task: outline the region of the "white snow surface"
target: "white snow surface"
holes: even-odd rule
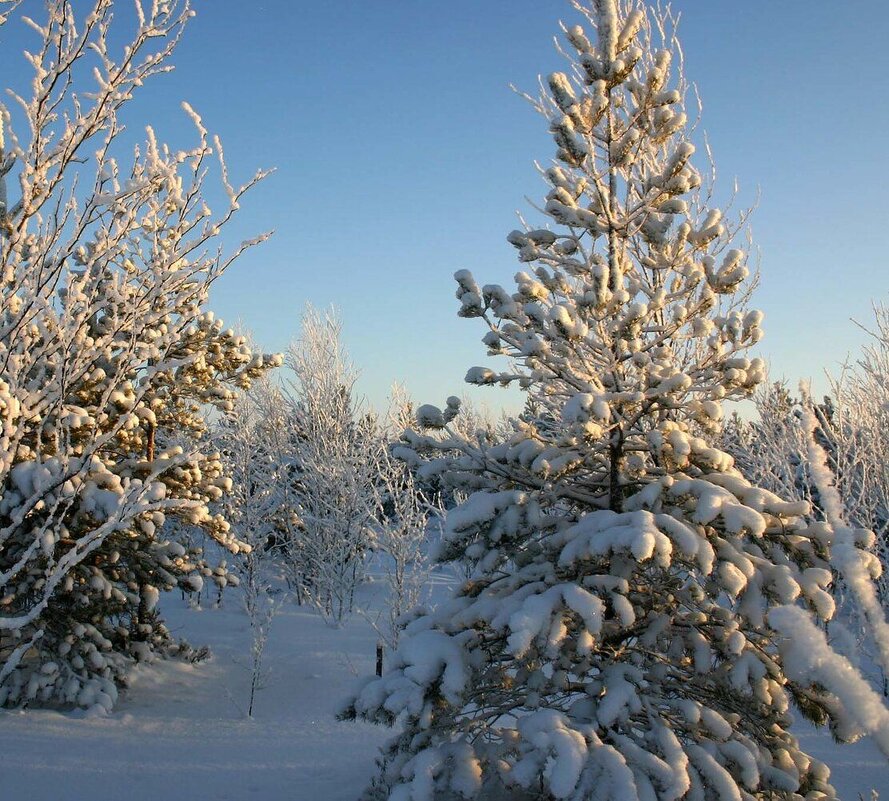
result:
[[[171,659],[139,667],[133,683],[108,717],[84,717],[82,713],[38,710],[0,712],[0,801],[229,801],[354,801],[373,775],[376,751],[393,732],[364,723],[336,721],[336,712],[361,680],[373,674],[377,636],[365,619],[355,614],[341,629],[332,628],[308,608],[287,604],[273,623],[265,657],[270,673],[258,697],[254,720],[244,716],[250,677],[250,631],[237,591],[229,591],[221,609],[191,610],[174,593],[163,596],[160,603],[175,636],[211,646],[213,657],[193,665]],[[841,798],[855,801],[874,787],[889,799],[889,765],[868,739],[850,746],[835,745],[827,731],[798,726],[805,750],[830,765]],[[570,763],[569,744],[553,742],[559,759]],[[363,588],[363,600],[376,604],[372,586]],[[437,574],[432,580],[443,585],[447,577]],[[436,594],[440,599],[446,589],[439,585]]]
[[[392,734],[387,729],[357,722],[338,722],[335,715],[357,680],[374,672],[376,635],[366,621],[357,615],[336,630],[307,608],[289,604],[273,622],[264,660],[271,672],[258,696],[252,721],[243,714],[249,693],[251,640],[247,616],[241,610],[238,594],[231,592],[220,609],[189,610],[176,594],[163,597],[162,606],[175,636],[212,648],[212,659],[195,665],[171,659],[140,667],[132,685],[107,718],[83,718],[74,713],[40,710],[0,713],[0,801],[180,801],[212,801],[255,799],[266,801],[353,801],[371,778],[377,749]]]

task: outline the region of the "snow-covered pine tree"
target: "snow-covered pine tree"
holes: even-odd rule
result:
[[[571,71],[551,75],[536,108],[549,120],[557,161],[543,173],[550,187],[544,210],[552,227],[514,231],[508,238],[524,265],[512,293],[497,285],[479,286],[466,270],[456,273],[461,315],[485,320],[488,351],[514,360],[508,372],[473,367],[466,381],[484,385],[519,383],[531,401],[510,437],[493,444],[461,437],[451,425],[460,404],[418,409],[419,422],[440,432],[407,434],[401,455],[472,495],[447,515],[441,559],[470,558],[474,572],[449,601],[409,622],[389,673],[366,683],[342,714],[403,728],[381,758],[381,772],[366,797],[405,801],[460,798],[633,801],[835,798],[827,767],[803,753],[789,729],[792,707],[849,740],[871,729],[889,753],[889,728],[874,695],[858,680],[843,681],[849,664],[830,652],[816,621],[831,617],[830,526],[805,524],[806,503],[789,503],[743,479],[727,456],[704,439],[719,432],[723,401],[747,397],[763,376],[763,363],[743,355],[760,337],[760,313],[742,311],[748,276],[747,254],[733,246],[741,226],[729,224],[710,202],[692,158],[672,21],[635,0],[592,0],[590,7],[574,4],[590,25],[565,28]],[[874,715],[855,716],[873,702]]]
[[[0,703],[57,702],[108,709],[134,658],[143,658],[167,635],[153,608],[160,591],[180,584],[194,588],[208,569],[200,556],[169,537],[164,520],[174,517],[202,527],[224,548],[237,552],[242,546],[208,507],[228,487],[218,455],[206,443],[204,409],[229,407],[237,391],[271,365],[205,309],[210,286],[249,243],[226,257],[213,242],[255,180],[240,188],[230,185],[219,143],[210,140],[198,116],[186,106],[199,135],[196,146],[177,152],[159,144],[151,128],[131,163],[121,165],[119,112],[146,80],[169,69],[168,60],[191,13],[187,2],[136,4],[134,37],[116,54],[111,30],[112,0],[97,0],[87,5],[51,0],[29,26],[35,38],[28,59],[35,74],[28,93],[16,96],[18,112],[0,106],[0,340]],[[217,156],[225,200],[223,212],[213,215],[204,200],[204,182]]]

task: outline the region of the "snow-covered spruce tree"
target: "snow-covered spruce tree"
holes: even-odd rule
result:
[[[167,635],[153,608],[160,590],[200,583],[201,556],[168,537],[164,520],[175,518],[201,526],[227,550],[241,549],[225,521],[207,508],[228,487],[218,455],[207,446],[203,408],[228,408],[236,392],[270,365],[204,308],[211,285],[248,244],[223,257],[213,240],[235,211],[246,188],[230,186],[218,141],[210,142],[198,116],[186,106],[199,135],[196,147],[177,152],[159,144],[151,128],[131,163],[121,164],[119,113],[146,79],[170,69],[167,62],[191,13],[186,2],[136,3],[133,38],[114,54],[111,0],[96,0],[88,5],[50,0],[30,23],[35,45],[27,57],[34,70],[29,93],[17,96],[15,114],[0,106],[3,137],[0,148],[0,350],[0,703],[57,702],[109,708],[132,660],[145,657]],[[222,214],[213,215],[204,201],[204,181],[216,157],[227,199]]]
[[[512,232],[508,238],[528,267],[517,274],[514,293],[494,284],[480,288],[466,270],[456,274],[462,316],[483,318],[489,352],[513,357],[513,368],[501,373],[473,367],[469,383],[522,385],[532,402],[509,438],[490,445],[460,437],[450,424],[459,410],[454,398],[445,410],[421,406],[419,421],[449,434],[407,435],[401,454],[473,495],[447,515],[441,559],[471,558],[475,570],[450,601],[407,624],[390,672],[363,685],[342,715],[403,727],[381,758],[381,772],[366,796],[397,801],[466,798],[640,800],[834,799],[827,768],[801,751],[789,728],[793,706],[815,722],[830,722],[840,740],[875,730],[889,753],[885,716],[861,682],[845,684],[849,663],[830,652],[815,621],[833,614],[826,557],[832,535],[829,526],[805,524],[806,503],[789,503],[745,480],[704,436],[718,433],[722,401],[747,397],[763,375],[763,365],[743,352],[759,339],[761,314],[738,309],[748,274],[745,253],[731,246],[737,230],[707,203],[685,131],[684,82],[673,77],[678,49],[665,20],[635,1],[593,0],[589,8],[576,4],[592,28],[567,27],[571,72],[552,74],[537,107],[547,118],[557,147],[556,163],[544,173],[550,188],[544,209],[552,228]]]

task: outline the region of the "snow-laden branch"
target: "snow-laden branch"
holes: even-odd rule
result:
[[[878,597],[875,581],[882,574],[882,566],[872,550],[875,538],[873,532],[853,529],[846,521],[844,505],[827,462],[827,455],[817,439],[819,424],[814,412],[811,399],[804,386],[803,420],[808,441],[808,453],[813,482],[818,491],[821,508],[834,533],[830,559],[831,566],[837,571],[856,602],[856,608],[864,619],[868,633],[877,647],[877,661],[884,675],[889,675],[889,623]]]

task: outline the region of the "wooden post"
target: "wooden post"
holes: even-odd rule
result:
[[[376,676],[382,677],[383,671],[383,643],[380,641],[378,641],[376,647]]]
[[[156,427],[154,423],[149,423],[148,428],[148,437],[146,453],[146,460],[151,463],[155,457],[155,437]]]

